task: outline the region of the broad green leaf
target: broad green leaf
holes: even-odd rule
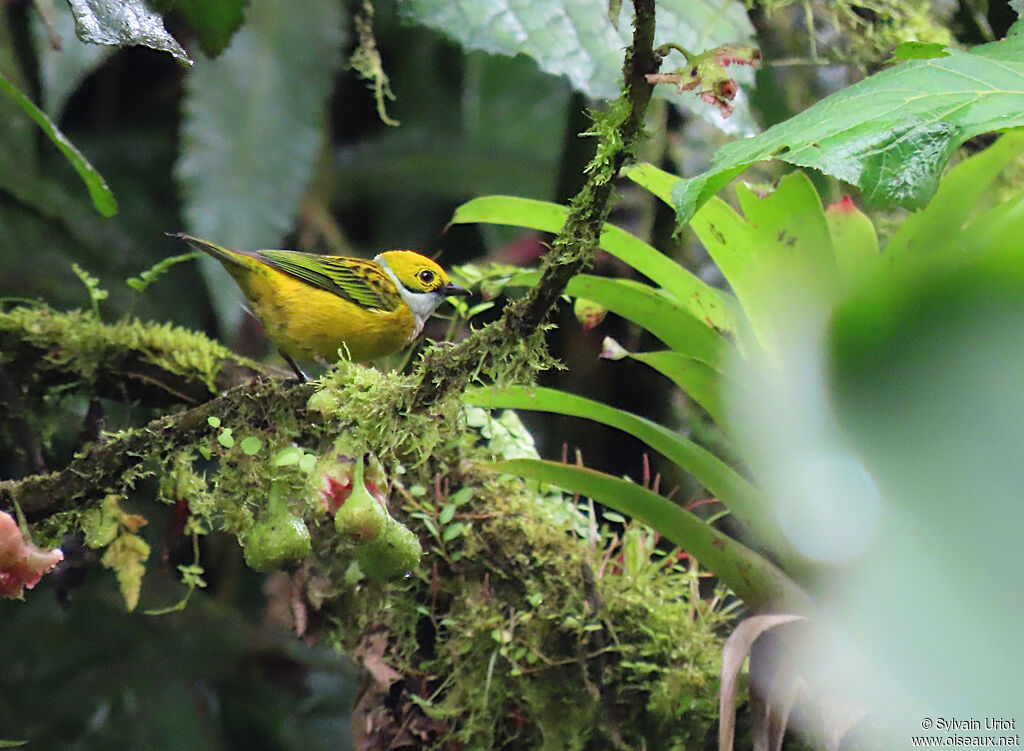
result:
[[[755,137],[730,143],[715,153],[712,169],[694,178],[678,181],[673,194],[679,224],[687,223],[699,207],[740,172],[755,162],[777,158],[796,165],[813,168],[860,187],[866,201],[874,205],[899,205],[913,210],[922,207],[934,194],[942,171],[952,153],[965,141],[981,133],[1024,125],[1024,36],[1019,35],[964,51],[950,49],[948,57],[909,61],[883,71],[830,96],[801,113]]]
[[[968,218],[999,173],[1024,152],[1024,130],[1015,130],[1007,133],[991,146],[958,164],[943,178],[935,195],[926,207],[908,217],[888,242],[885,249],[887,255],[893,257],[909,254],[915,255],[937,251],[970,235],[960,232]]]
[[[788,612],[807,612],[811,606],[809,596],[780,570],[770,562],[663,497],[634,483],[589,469],[549,461],[522,459],[497,462],[491,466],[498,471],[554,485],[571,492],[577,492],[645,523],[691,554],[739,596],[751,610],[758,612],[784,610]]]
[[[214,61],[200,56],[193,71],[187,76],[181,150],[175,172],[183,195],[184,213],[189,232],[226,246],[244,249],[275,247],[294,222],[300,199],[307,188],[321,144],[326,104],[341,62],[342,18],[339,4],[326,0],[254,0],[248,9],[246,25],[236,33],[229,48]],[[225,290],[213,297],[221,319],[234,329],[241,316],[233,284],[215,261],[204,265],[212,289]]]
[[[552,389],[512,386],[501,389],[480,387],[468,389],[463,399],[466,403],[490,409],[500,408],[534,410],[593,420],[629,433],[691,474],[730,510],[735,517],[757,536],[759,541],[784,561],[792,561],[790,546],[781,536],[761,492],[732,468],[710,452],[658,423],[586,398]]]
[[[606,0],[489,0],[469,3],[454,3],[447,0],[405,0],[399,7],[411,19],[444,32],[467,48],[511,56],[522,54],[532,57],[544,71],[567,77],[575,88],[593,97],[613,98],[618,95],[621,79],[622,51],[631,41],[631,15],[622,15],[617,30],[608,17]],[[754,33],[742,3],[731,0],[661,0],[657,6],[656,45],[674,41],[696,52],[730,42],[750,42]],[[660,86],[655,92],[678,105],[693,110],[729,132],[753,133],[756,129],[743,103],[730,120],[725,120],[711,107],[703,104],[691,94],[678,94],[670,86]],[[736,74],[747,82],[753,81],[749,70]],[[671,57],[665,65],[674,64]]]
[[[82,41],[102,45],[127,46],[141,45],[167,52],[185,64],[191,65],[192,61],[182,47],[165,29],[161,16],[149,8],[143,0],[68,0],[75,18],[77,35]]]
[[[117,203],[103,178],[88,161],[44,113],[23,93],[0,74],[0,91],[11,97],[43,131],[64,155],[75,169],[85,184],[95,207],[104,217],[110,217],[117,213]]]
[[[600,248],[622,261],[660,286],[699,319],[722,331],[732,331],[735,327],[731,308],[736,304],[729,294],[711,287],[669,257],[622,229],[606,223],[599,241]],[[484,196],[470,201],[457,207],[450,224],[485,223],[524,227],[557,234],[561,229],[568,214],[568,208],[554,203],[510,196]]]

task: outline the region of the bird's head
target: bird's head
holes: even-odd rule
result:
[[[381,253],[374,260],[391,276],[403,298],[416,318],[420,326],[448,296],[466,296],[471,292],[452,282],[443,268],[431,259],[409,250],[394,250]]]

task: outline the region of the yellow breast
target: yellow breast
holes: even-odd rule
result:
[[[332,293],[319,289],[263,264],[235,277],[252,304],[253,310],[263,322],[270,337],[279,348],[294,359],[309,359],[322,358],[330,362],[338,360],[338,350],[347,350],[353,361],[371,360],[397,351],[408,345],[416,334],[414,317],[404,304],[394,311],[367,310]]]

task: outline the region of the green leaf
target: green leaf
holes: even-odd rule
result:
[[[442,508],[437,521],[442,525],[447,525],[454,517],[457,508],[454,503],[448,503]]]
[[[711,171],[677,183],[673,195],[679,224],[687,223],[699,207],[740,172],[755,162],[776,158],[799,166],[810,167],[860,187],[866,201],[874,205],[897,205],[914,210],[924,205],[934,194],[942,171],[951,154],[965,141],[981,133],[1024,125],[1024,36],[1017,36],[964,51],[954,50],[945,58],[909,61],[881,72],[827,97],[796,116],[773,127],[758,136],[728,144],[715,154]]]
[[[673,191],[680,178],[647,162],[643,162],[623,168],[622,174],[634,182],[651,192],[669,206],[673,206]]]
[[[139,277],[133,277],[126,279],[125,284],[137,292],[144,292],[151,284],[157,280],[173,266],[186,261],[192,260],[201,256],[199,252],[191,252],[166,258],[156,263],[148,269],[140,273]]]
[[[64,155],[75,169],[85,184],[95,207],[104,217],[111,217],[117,213],[117,203],[103,178],[88,161],[44,113],[0,72],[0,91],[13,98],[18,105],[29,115]]]
[[[734,302],[728,294],[709,286],[669,257],[622,229],[606,223],[599,240],[600,247],[653,281],[672,295],[696,317],[723,331],[730,331],[735,329],[731,308]],[[509,196],[486,196],[471,200],[456,209],[449,224],[484,223],[526,227],[555,234],[560,231],[568,214],[568,209],[560,204]]]
[[[936,252],[967,237],[962,231],[965,223],[981,198],[985,197],[991,184],[1003,170],[1024,151],[1024,129],[1005,133],[996,143],[956,165],[943,179],[935,195],[926,207],[908,217],[888,242],[885,250],[887,256],[898,257],[909,254],[917,255]]]
[[[191,65],[192,61],[182,47],[165,29],[160,15],[148,8],[143,0],[68,0],[75,18],[77,35],[82,41],[102,45],[129,46],[141,45],[169,53],[183,63]]]
[[[1019,238],[1007,247],[1002,236],[994,233],[988,246],[969,253],[929,254],[899,273],[875,280],[836,307],[824,342],[830,404],[851,455],[856,456],[879,490],[881,513],[866,554],[843,569],[841,596],[829,599],[837,622],[852,627],[867,654],[900,654],[901,685],[911,686],[916,695],[971,697],[976,707],[999,701],[1022,706],[1021,655],[995,647],[1015,639],[1024,605],[1019,589],[1019,574],[1024,568],[1024,504],[1019,503],[1024,471],[1017,447],[1024,445],[1024,401],[1020,397],[1020,375],[1024,370],[1024,274]],[[953,545],[960,559],[954,581],[934,565]],[[959,644],[943,667],[931,665],[930,656],[942,645]],[[983,644],[973,640],[981,627],[988,636]]]
[[[736,518],[757,534],[766,545],[780,555],[785,556],[790,548],[781,535],[761,492],[727,464],[702,447],[655,422],[583,397],[551,389],[511,386],[503,389],[487,388],[470,388],[464,395],[464,402],[491,409],[502,408],[533,410],[589,419],[621,430],[639,439],[692,475],[730,510]]]
[[[247,10],[247,23],[235,34],[231,46],[214,61],[201,56],[186,79],[181,151],[176,169],[188,231],[229,247],[248,249],[273,247],[292,226],[321,147],[326,103],[342,60],[342,17],[340,4],[318,0],[254,0]],[[206,258],[203,268],[212,289],[227,291],[213,297],[221,321],[235,325],[242,317],[232,281],[218,263]]]
[[[663,497],[631,482],[588,469],[542,460],[520,459],[500,461],[492,465],[495,470],[558,486],[568,491],[582,494],[645,523],[674,543],[688,551],[727,585],[754,611],[783,610],[790,612],[805,612],[811,607],[808,595],[772,563]]]
[[[100,316],[98,304],[101,301],[107,299],[109,292],[101,287],[99,279],[94,277],[76,263],[72,263],[72,272],[80,279],[87,289],[93,314],[98,320]]]
[[[671,297],[652,287],[632,280],[608,278],[581,274],[574,277],[566,287],[567,294],[588,299],[643,327],[673,349],[706,363],[713,368],[718,368],[732,345],[692,315]],[[525,272],[512,278],[506,286],[532,286],[539,278],[538,272]]]
[[[177,12],[183,15],[196,33],[202,51],[209,57],[215,57],[226,49],[233,35],[244,22],[244,9],[250,0],[175,0],[172,7]]]
[[[239,443],[240,448],[244,454],[252,456],[258,453],[262,448],[263,444],[261,440],[254,436],[248,436]]]
[[[456,522],[445,528],[441,535],[442,541],[449,542],[462,534],[465,528],[461,522]]]
[[[575,88],[593,97],[613,98],[618,95],[621,79],[622,51],[631,41],[631,22],[621,19],[617,30],[609,18],[607,0],[535,0],[527,4],[510,0],[486,0],[468,3],[454,3],[447,0],[408,0],[399,7],[411,19],[444,32],[468,48],[510,56],[524,54],[534,58],[543,71],[567,77]],[[753,30],[742,3],[731,0],[662,0],[657,6],[658,22],[655,45],[674,42],[695,50],[707,49],[729,42],[751,41]],[[755,128],[747,113],[742,113],[727,121],[692,95],[678,94],[669,87],[659,87],[657,93],[679,106],[693,110],[731,132],[753,132]]]
[[[721,401],[721,393],[724,375],[698,360],[673,351],[652,351],[654,352],[630,353],[628,356],[651,367],[669,379],[704,409],[724,429],[728,428],[724,420],[725,414]]]
[[[285,466],[297,464],[304,455],[303,451],[300,447],[291,446],[281,449],[276,455],[273,462],[274,466]]]
[[[819,298],[827,297],[839,276],[828,227],[817,192],[805,174],[794,172],[784,177],[775,191],[761,197],[742,184],[736,187],[737,196],[746,216],[741,216],[722,200],[716,197],[706,203],[691,222],[691,226],[731,286],[760,344],[768,350],[775,350],[779,309],[790,303],[790,291],[800,281]]]
[[[945,45],[938,43],[929,43],[917,41],[907,41],[899,43],[894,50],[889,62],[898,61],[920,59],[930,59],[934,58],[947,57],[950,53],[945,49]]]
[[[879,258],[879,249],[877,235],[874,225],[868,217],[858,209],[848,195],[825,210],[825,217],[831,238],[831,242],[839,268],[847,278],[854,278],[870,267]]]

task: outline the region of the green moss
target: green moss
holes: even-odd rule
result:
[[[135,320],[125,320],[110,324],[102,323],[93,313],[81,311],[58,312],[44,305],[16,307],[7,311],[0,311],[0,332],[9,332],[21,340],[45,352],[43,367],[76,373],[85,382],[94,381],[98,372],[118,369],[116,364],[131,356],[168,372],[184,377],[197,379],[207,386],[211,394],[217,392],[216,378],[223,363],[228,361],[245,362],[223,346],[201,334],[168,324],[146,323]],[[257,369],[256,363],[245,363]]]
[[[133,438],[146,439],[146,457],[116,479],[118,493],[148,473],[160,476],[158,498],[168,503],[188,502],[190,534],[224,531],[245,540],[267,512],[272,487],[286,514],[301,519],[309,533],[310,552],[305,594],[311,607],[322,607],[332,625],[323,639],[352,654],[369,631],[387,631],[385,659],[412,687],[394,711],[424,713],[436,723],[429,742],[436,748],[576,749],[619,748],[679,749],[697,747],[713,728],[719,641],[713,632],[721,617],[697,598],[691,577],[665,566],[638,532],[621,541],[609,532],[595,534],[588,515],[558,491],[476,469],[494,457],[535,455],[530,437],[512,411],[493,416],[460,406],[457,393],[426,410],[409,409],[416,379],[345,363],[312,387],[261,381],[200,411],[187,430],[187,441],[153,426],[122,434],[130,454]],[[424,556],[410,578],[382,583],[353,575],[356,547],[339,536],[314,483],[316,459],[340,451],[349,456],[373,455],[374,485],[389,497],[391,514],[414,532]],[[532,339],[509,347],[490,365],[481,360],[477,376],[497,362],[517,361],[528,372],[546,357]],[[82,333],[73,347],[56,355],[99,367],[98,345]],[[49,531],[82,527],[81,511],[55,517]],[[93,324],[86,315],[77,319],[88,333]],[[54,318],[32,319],[46,330]],[[229,430],[233,441],[218,440]]]

